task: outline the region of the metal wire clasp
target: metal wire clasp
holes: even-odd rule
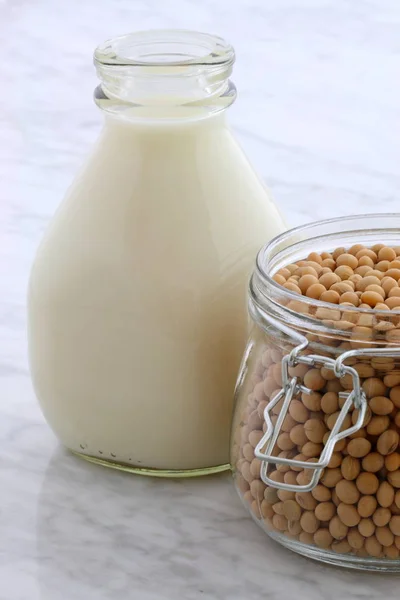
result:
[[[268,404],[264,411],[264,417],[267,429],[254,451],[255,456],[262,461],[260,477],[264,483],[275,488],[296,492],[310,492],[317,484],[323,470],[330,462],[335,445],[338,441],[353,434],[363,426],[367,405],[366,397],[361,387],[359,375],[355,369],[344,364],[347,359],[358,354],[365,354],[364,350],[354,350],[344,353],[335,360],[324,356],[316,355],[308,355],[300,356],[299,354],[307,345],[306,339],[282,360],[282,375],[283,387]],[[282,424],[288,412],[290,401],[300,393],[312,394],[312,390],[300,384],[297,377],[290,377],[289,367],[293,367],[297,364],[305,364],[312,367],[318,365],[332,370],[339,379],[348,373],[352,379],[352,391],[340,393],[340,397],[346,397],[345,402],[326,442],[323,450],[317,462],[308,462],[273,456],[272,453],[281,430]],[[305,485],[296,485],[272,480],[268,475],[268,463],[286,465],[292,467],[300,467],[311,471],[312,475],[309,483]],[[359,411],[356,423],[351,427],[343,431],[340,430],[346,416],[353,405]],[[272,410],[283,398],[283,404],[274,427],[270,415]]]

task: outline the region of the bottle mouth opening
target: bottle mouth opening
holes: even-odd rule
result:
[[[235,58],[233,47],[218,36],[185,30],[154,30],[127,34],[107,41],[96,49],[94,55],[94,62],[101,84],[95,91],[95,100],[98,106],[111,113],[122,113],[126,116],[133,115],[131,110],[139,117],[139,109],[152,107],[146,118],[164,118],[161,111],[167,107],[177,107],[179,117],[182,106],[188,107],[187,116],[203,113],[210,114],[223,110],[233,102],[236,96],[236,91],[229,79]]]
[[[94,55],[95,64],[104,65],[147,67],[188,67],[196,66],[201,67],[217,65],[228,67],[233,65],[235,58],[234,49],[230,44],[218,36],[187,30],[152,30],[131,33],[108,40],[96,48]]]

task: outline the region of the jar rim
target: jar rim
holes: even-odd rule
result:
[[[322,227],[326,225],[343,224],[347,222],[355,222],[361,219],[366,219],[374,223],[382,217],[398,221],[400,227],[400,213],[376,213],[372,214],[366,214],[354,215],[343,217],[337,217],[329,219],[316,221],[292,228],[279,235],[274,238],[259,251],[256,260],[256,269],[261,279],[264,280],[266,285],[275,288],[289,300],[299,300],[299,295],[283,287],[274,280],[270,272],[265,270],[265,266],[270,264],[270,257],[272,253],[277,247],[297,234],[309,231],[317,227]],[[327,302],[310,298],[306,296],[300,296],[301,301],[307,304],[324,308],[337,308],[337,304]],[[388,311],[371,308],[362,308],[346,305],[346,310],[368,314],[384,315],[388,316]],[[370,231],[380,231],[382,230],[371,226]],[[391,313],[400,314],[400,310],[390,310]],[[400,242],[400,234],[399,227],[396,227],[399,232],[399,244]]]
[[[299,260],[303,260],[312,252],[332,251],[338,247],[349,247],[358,243],[371,246],[377,243],[384,243],[395,246],[400,246],[400,213],[380,213],[347,216],[313,222],[293,228],[275,237],[259,251],[254,272],[249,284],[249,295],[258,314],[269,313],[290,327],[298,328],[310,332],[324,332],[334,337],[341,336],[346,339],[350,339],[350,331],[341,327],[342,320],[329,326],[329,317],[325,317],[325,323],[312,312],[311,307],[316,311],[320,309],[339,310],[356,315],[372,315],[376,322],[381,319],[398,322],[400,310],[385,310],[330,303],[301,295],[285,288],[273,279],[274,274],[280,269]]]

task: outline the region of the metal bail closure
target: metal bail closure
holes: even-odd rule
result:
[[[359,375],[355,369],[344,364],[347,359],[364,351],[350,351],[342,354],[337,360],[318,355],[299,356],[299,352],[305,348],[304,343],[297,347],[282,360],[282,375],[283,387],[268,404],[264,411],[264,417],[267,429],[254,451],[255,457],[261,460],[261,479],[267,485],[279,489],[295,492],[310,492],[317,484],[323,470],[330,462],[336,443],[340,440],[358,431],[363,425],[367,407],[367,401],[364,393],[360,385]],[[333,371],[338,378],[348,374],[352,377],[352,389],[349,393],[345,392],[339,394],[346,399],[322,452],[317,462],[308,462],[279,457],[272,454],[284,420],[288,412],[291,401],[300,393],[312,394],[311,390],[300,384],[297,377],[290,378],[289,367],[293,367],[297,364],[304,364],[311,367],[320,365]],[[269,463],[297,468],[301,467],[312,472],[310,482],[305,485],[295,485],[272,480],[268,475],[268,467]],[[340,431],[345,418],[352,406],[358,410],[358,417],[356,423],[351,427],[343,431]],[[273,409],[283,398],[283,403],[274,427],[270,415]]]

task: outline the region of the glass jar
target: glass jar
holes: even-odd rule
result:
[[[249,288],[249,310],[252,321],[251,332],[238,378],[231,441],[231,460],[236,488],[244,504],[257,524],[272,538],[293,551],[327,563],[369,570],[400,571],[400,455],[399,451],[400,409],[400,312],[369,309],[323,302],[299,295],[278,284],[273,278],[279,269],[306,257],[312,252],[330,252],[339,247],[349,248],[359,243],[369,247],[379,243],[396,246],[400,255],[400,215],[370,215],[329,220],[294,229],[277,237],[259,253]]]
[[[245,290],[254,255],[265,240],[284,230],[284,225],[265,188],[248,163],[228,127],[224,110],[236,99],[236,89],[229,80],[234,61],[234,49],[218,37],[186,31],[155,31],[130,34],[107,42],[95,51],[94,60],[101,83],[95,92],[95,102],[106,114],[102,135],[53,220],[37,252],[30,279],[28,309],[30,366],[35,390],[46,419],[65,446],[90,461],[143,474],[176,476],[199,475],[229,468],[229,441],[233,388],[246,335]]]

